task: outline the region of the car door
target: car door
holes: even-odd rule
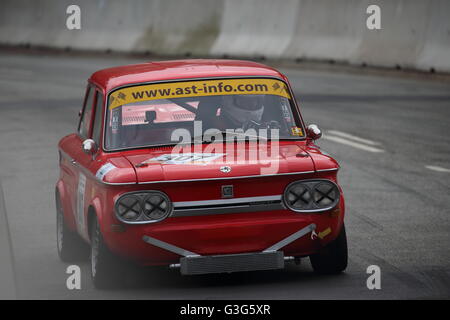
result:
[[[78,122],[77,132],[64,137],[60,142],[60,162],[61,174],[67,193],[65,200],[66,204],[66,217],[72,217],[71,221],[77,222],[77,192],[79,181],[79,170],[77,166],[78,160],[82,151],[81,147],[82,143],[81,135],[86,134],[86,119],[90,117],[89,113],[91,112],[95,94],[95,90],[89,84],[86,90],[83,106],[80,112],[80,118]]]
[[[84,231],[84,199],[86,188],[87,176],[83,169],[83,165],[85,165],[87,156],[82,149],[82,142],[90,137],[91,133],[93,110],[97,91],[93,85],[88,85],[86,92],[84,103],[80,116],[77,132],[63,139],[60,146],[62,150],[64,169],[67,173],[66,186],[68,190],[68,194],[70,199],[71,209],[76,225],[78,232],[82,235]]]
[[[77,227],[80,235],[88,239],[87,220],[87,209],[91,199],[90,196],[93,194],[92,189],[95,184],[95,173],[99,165],[98,163],[100,159],[96,159],[100,154],[99,150],[101,145],[102,120],[103,106],[103,94],[98,88],[92,87],[93,100],[91,105],[86,105],[84,114],[84,118],[80,122],[80,126],[79,135],[81,144],[77,156],[77,161],[76,166],[78,170],[78,179],[76,197]],[[90,154],[83,152],[82,147],[82,142],[87,139],[92,139],[95,141],[97,148],[97,152]]]

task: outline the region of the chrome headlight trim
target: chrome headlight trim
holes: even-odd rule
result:
[[[173,209],[173,204],[169,197],[163,192],[156,190],[145,190],[143,191],[139,191],[124,193],[116,200],[114,207],[116,218],[122,222],[128,224],[144,224],[160,222],[161,221],[172,215]],[[138,199],[139,207],[139,214],[136,219],[127,219],[123,217],[124,213],[123,208],[126,208],[128,199]]]
[[[340,193],[338,185],[333,181],[325,179],[313,179],[309,180],[298,180],[291,183],[286,187],[283,196],[283,203],[288,209],[298,213],[318,213],[330,210],[336,207],[340,200]]]

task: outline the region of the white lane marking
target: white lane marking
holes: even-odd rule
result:
[[[325,135],[324,134],[323,139],[329,140],[343,144],[347,145],[366,151],[375,153],[384,152],[384,150],[370,146],[365,145],[360,143],[351,141],[349,140],[334,136],[329,135]]]
[[[427,169],[439,172],[443,172],[450,173],[450,169],[445,168],[437,166],[427,165],[424,167],[427,168]]]
[[[370,145],[380,145],[380,143],[371,140],[358,137],[351,134],[335,130],[329,130],[327,132],[333,135],[342,137],[350,139],[355,141],[358,142]]]

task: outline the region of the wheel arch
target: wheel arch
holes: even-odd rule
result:
[[[55,187],[55,208],[57,211],[58,202],[62,209],[64,215],[64,219],[66,223],[66,226],[72,231],[76,231],[76,222],[72,210],[70,203],[70,199],[68,193],[66,192],[66,188],[64,183],[62,180],[58,180],[58,181]]]
[[[95,209],[91,204],[88,209],[87,216],[87,236],[89,239],[90,242],[91,240],[91,233],[95,219],[97,218],[97,214]]]
[[[86,223],[87,221],[86,229],[87,237],[90,242],[92,227],[96,217],[101,227],[102,225],[102,207],[100,199],[96,196],[92,201],[88,208],[86,215]]]

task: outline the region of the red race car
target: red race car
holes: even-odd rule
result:
[[[347,247],[344,223],[344,200],[342,191],[337,182],[338,163],[313,143],[322,134],[316,125],[305,126],[287,78],[275,69],[253,62],[230,60],[181,60],[155,62],[105,69],[94,73],[89,80],[77,130],[59,141],[60,177],[56,184],[57,246],[62,261],[72,261],[90,244],[91,274],[96,287],[106,287],[119,277],[124,260],[146,266],[167,266],[178,269],[185,275],[280,269],[290,260],[299,262],[300,258],[309,256],[314,270],[320,273],[339,273],[347,267]]]

